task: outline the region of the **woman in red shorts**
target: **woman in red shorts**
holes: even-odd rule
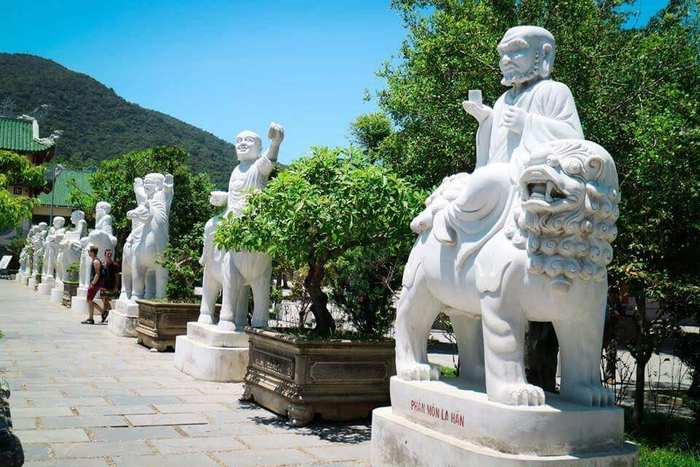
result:
[[[94,299],[97,293],[102,287],[101,269],[102,263],[97,259],[98,247],[93,245],[89,249],[88,253],[92,261],[93,268],[92,266],[90,273],[90,283],[87,294],[87,300],[89,308],[89,316],[87,320],[81,322],[81,324],[95,324],[94,319],[94,309],[97,305],[94,303]]]

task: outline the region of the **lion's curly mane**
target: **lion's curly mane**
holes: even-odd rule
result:
[[[577,279],[602,281],[606,276],[606,268],[613,258],[612,243],[617,235],[616,221],[619,216],[620,193],[615,165],[611,157],[603,148],[592,142],[583,140],[575,142],[549,142],[546,148],[551,150],[545,163],[551,167],[559,168],[561,172],[585,185],[583,202],[577,203],[576,210],[559,214],[551,213],[537,213],[525,210],[519,205],[514,209],[513,222],[508,223],[505,232],[517,247],[526,249],[529,255],[528,268],[531,272],[552,277],[564,276],[568,279]],[[571,198],[578,199],[576,195],[572,193]]]

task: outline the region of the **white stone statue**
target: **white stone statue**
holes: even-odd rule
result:
[[[147,225],[150,214],[148,205],[149,195],[146,190],[146,184],[142,178],[135,178],[133,186],[137,203],[137,207],[127,213],[127,218],[131,220],[131,230],[123,246],[121,270],[121,292],[115,308],[110,314],[108,325],[109,330],[116,335],[124,337],[137,337],[135,329],[138,322],[139,306],[134,300],[139,297],[133,294],[134,276],[138,271],[134,268],[138,244],[147,236]],[[144,289],[143,298],[151,298],[156,297],[155,270],[148,273],[143,272],[142,282]],[[166,215],[166,223],[156,223],[156,231],[163,232],[166,243],[168,238],[167,219]],[[147,177],[150,195],[154,197],[154,177]],[[158,179],[164,181],[163,175],[157,174],[151,175],[158,175]],[[163,235],[161,234],[161,244],[159,248],[165,248],[162,243]],[[167,196],[172,197],[172,185],[169,189],[171,193]],[[171,185],[173,180],[169,179]]]
[[[82,245],[80,239],[87,234],[87,222],[84,218],[85,216],[83,211],[77,210],[71,214],[71,222],[75,228],[63,233],[60,239],[60,244],[57,265],[57,277],[62,281],[68,280],[68,269],[71,264],[79,262],[82,254]]]
[[[79,257],[74,262],[79,261],[79,280],[80,286],[87,287],[90,277],[90,270],[92,267],[92,261],[87,252],[90,246],[98,246],[98,256],[102,258],[106,249],[115,249],[117,242],[117,238],[113,235],[112,218],[110,214],[111,210],[111,204],[102,200],[96,204],[95,211],[95,228],[78,240],[79,246],[75,249],[81,252]]]
[[[20,256],[20,264],[19,275],[26,275],[30,273],[32,255],[30,254],[30,250],[32,246],[32,239],[34,235],[38,230],[38,226],[34,225],[29,230],[25,239],[25,244],[21,251]]]
[[[53,220],[53,224],[49,229],[46,236],[44,250],[44,257],[42,270],[43,280],[55,277],[56,263],[61,235],[64,233],[65,218],[56,215]]]
[[[144,180],[137,178],[134,183],[134,188],[139,206],[127,213],[127,217],[135,227],[130,236],[131,265],[130,274],[131,291],[128,297],[132,300],[139,298],[165,298],[169,271],[156,262],[164,252],[168,243],[169,235],[169,213],[174,191],[174,183],[172,174],[163,175],[157,173],[147,174]],[[150,273],[154,276],[153,286],[154,290],[147,288],[147,277]]]
[[[264,189],[278,156],[280,145],[284,138],[284,130],[282,126],[273,122],[270,126],[268,136],[272,143],[263,155],[261,137],[251,131],[244,131],[237,135],[235,143],[239,164],[231,174],[228,192],[216,191],[211,193],[210,202],[216,206],[226,206],[225,211],[208,221],[205,226],[203,254],[200,260],[204,267],[202,302],[198,322],[204,324],[214,324],[215,304],[220,292],[222,293],[222,305],[218,327],[222,330],[241,330],[247,324],[248,288],[252,289],[254,304],[252,327],[266,327],[269,319],[269,299],[271,272],[271,258],[266,254],[254,252],[236,252],[219,250],[213,243],[213,236],[222,218],[229,216],[239,216],[245,207],[251,191]]]
[[[600,361],[607,291],[607,266],[612,259],[620,195],[615,162],[604,148],[584,139],[573,98],[567,86],[548,79],[554,62],[555,40],[549,32],[539,27],[521,26],[509,29],[498,45],[503,84],[511,88],[490,108],[482,104],[480,91],[472,91],[463,108],[478,120],[477,167],[473,173],[449,176],[426,202],[426,208],[410,225],[419,235],[405,268],[395,327],[397,375],[390,380],[391,406],[373,411],[371,462],[373,467],[417,465],[541,466],[546,464],[588,467],[637,466],[639,449],[624,440],[624,413],[614,405],[614,394],[601,386]],[[528,382],[523,368],[525,329],[528,321],[552,322],[560,343],[561,394],[548,394]],[[441,311],[450,317],[459,349],[460,378],[442,381],[427,359],[427,342],[433,322]]]
[[[437,379],[437,372],[428,365],[425,350],[430,327],[436,315],[444,309],[451,317],[459,345],[462,372],[475,380],[485,377],[489,399],[507,404],[542,405],[545,401],[543,389],[527,384],[523,366],[523,344],[526,321],[553,321],[561,345],[562,377],[562,396],[587,405],[613,404],[613,395],[599,384],[599,363],[607,285],[606,267],[612,258],[611,242],[615,239],[619,189],[614,162],[603,148],[584,139],[572,95],[566,85],[549,80],[555,49],[552,34],[539,27],[524,26],[510,29],[498,46],[504,85],[512,86],[491,109],[478,102],[466,101],[463,107],[479,121],[476,171],[447,179],[431,198],[425,211],[412,224],[421,233],[406,266],[396,325],[398,375],[405,379]]]
[[[33,254],[31,266],[31,274],[40,274],[41,270],[39,266],[43,260],[44,250],[44,244],[47,232],[47,223],[43,222],[38,224],[38,228],[31,241],[34,252]]]

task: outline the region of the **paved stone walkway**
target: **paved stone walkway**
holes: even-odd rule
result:
[[[239,401],[243,384],[221,384],[198,381],[177,371],[173,365],[174,353],[152,353],[133,339],[115,337],[103,326],[79,325],[83,317],[12,281],[0,280],[0,328],[6,336],[0,340],[0,372],[8,381],[13,390],[10,402],[15,431],[24,446],[27,467],[52,466],[78,467],[208,466],[368,466],[370,433],[369,424],[318,424],[302,428],[289,428],[283,419],[265,410]]]

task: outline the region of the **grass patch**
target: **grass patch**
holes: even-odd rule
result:
[[[647,412],[641,429],[633,430],[631,421],[632,411],[628,407],[625,411],[625,426],[629,428],[626,433],[626,438],[640,446],[640,467],[700,467],[700,430],[693,421],[677,417],[671,417],[661,414]]]
[[[440,371],[440,375],[441,377],[452,378],[459,376],[458,375],[456,368],[449,366],[440,365],[439,367]]]

